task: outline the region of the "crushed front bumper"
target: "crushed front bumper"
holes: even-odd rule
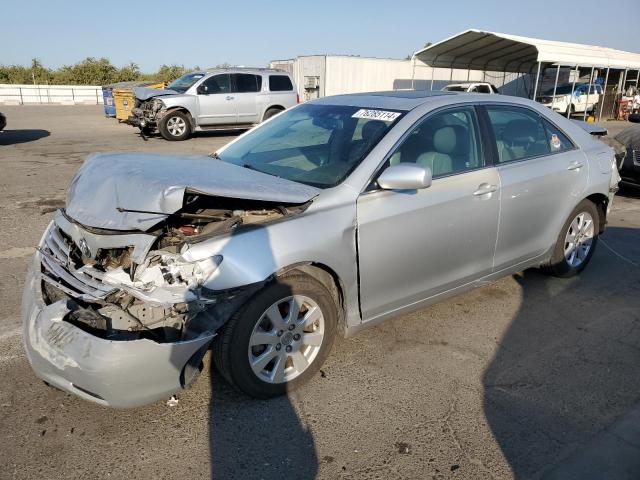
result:
[[[199,364],[215,334],[204,333],[194,339],[170,343],[159,343],[146,339],[123,341],[106,340],[93,335],[64,320],[69,311],[65,299],[46,305],[43,299],[40,272],[42,256],[36,251],[26,282],[22,301],[23,339],[26,352],[35,373],[47,383],[91,401],[107,406],[121,408],[140,406],[168,397],[190,383],[194,364]]]

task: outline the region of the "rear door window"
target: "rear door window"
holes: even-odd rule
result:
[[[549,142],[541,117],[536,113],[525,108],[506,106],[486,106],[488,115],[495,136],[498,155],[498,162],[503,163],[521,160],[551,153]]]
[[[574,145],[564,133],[549,121],[545,119],[543,119],[544,126],[546,131],[547,137],[551,153],[557,153],[574,149]]]
[[[231,74],[234,80],[235,88],[235,92],[240,93],[255,92],[259,91],[258,84],[257,76],[253,74],[242,74]]]
[[[285,75],[270,75],[269,78],[269,91],[293,91],[293,85],[289,77]]]

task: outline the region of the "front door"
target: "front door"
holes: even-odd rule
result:
[[[198,121],[198,125],[202,126],[219,125],[233,125],[237,123],[237,107],[231,85],[230,74],[219,74],[210,77],[203,81],[198,88],[198,100],[199,106]]]
[[[358,245],[363,322],[410,305],[437,294],[465,284],[492,272],[499,213],[499,179],[496,169],[485,163],[476,112],[473,106],[452,108],[429,115],[415,127],[386,162],[391,165],[406,162],[415,163],[432,168],[434,180],[429,188],[412,191],[392,191],[376,189],[363,193],[357,201]]]

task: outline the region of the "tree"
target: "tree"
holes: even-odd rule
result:
[[[120,68],[116,67],[106,58],[88,57],[72,65],[65,65],[55,70],[45,68],[39,59],[32,59],[31,66],[27,67],[19,65],[0,65],[0,83],[21,84],[30,84],[34,82],[38,84],[85,85],[105,85],[117,82],[143,80],[168,83],[188,72],[199,68],[188,69],[183,65],[162,65],[157,73],[147,74],[141,73],[138,65],[132,62]]]

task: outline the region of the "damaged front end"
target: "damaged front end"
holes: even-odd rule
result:
[[[245,300],[262,286],[263,282],[221,291],[208,288],[207,283],[225,259],[217,253],[197,261],[186,261],[181,254],[193,244],[257,224],[271,222],[304,210],[306,205],[279,205],[269,202],[223,198],[185,192],[183,208],[177,213],[163,215],[163,219],[147,231],[108,230],[79,224],[62,209],[56,213],[36,252],[23,297],[24,338],[29,359],[36,373],[47,382],[89,400],[115,407],[129,407],[144,404],[167,397],[179,389],[188,387],[197,377],[206,351],[216,332]]]
[[[132,115],[125,122],[131,125],[138,127],[142,130],[152,131],[157,128],[159,123],[167,112],[166,104],[160,98],[152,98],[147,100],[136,100],[136,106],[131,110]]]

